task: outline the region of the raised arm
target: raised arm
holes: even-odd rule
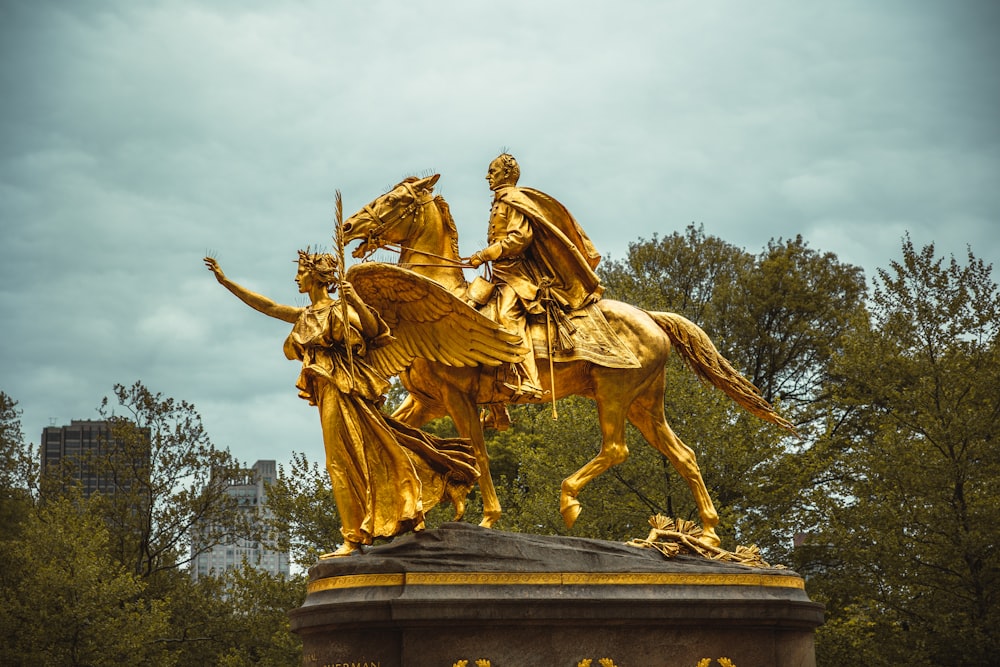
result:
[[[205,257],[204,262],[207,267],[215,276],[219,283],[245,303],[254,309],[264,314],[287,322],[295,323],[304,308],[279,304],[264,296],[251,291],[227,278],[214,258]]]

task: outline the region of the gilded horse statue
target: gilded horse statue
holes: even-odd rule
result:
[[[696,375],[719,389],[747,411],[794,434],[793,425],[778,415],[755,387],[720,354],[703,330],[677,313],[649,312],[619,301],[603,299],[596,304],[613,331],[639,362],[631,368],[608,368],[583,360],[538,365],[543,387],[554,387],[556,395],[542,399],[496,395],[495,369],[476,367],[453,367],[418,358],[399,376],[409,395],[393,416],[416,428],[436,418],[450,415],[460,436],[471,439],[481,474],[479,481],[485,511],[480,526],[491,527],[502,513],[491,475],[478,406],[499,401],[526,403],[577,395],[595,400],[603,439],[599,453],[561,483],[560,511],[566,525],[571,528],[582,510],[578,496],[586,484],[629,456],[624,431],[628,419],[650,444],[665,455],[690,488],[698,508],[705,541],[718,547],[718,515],[704,482],[693,450],[682,442],[667,424],[664,413],[665,363],[673,347]],[[399,264],[434,280],[456,295],[464,296],[468,288],[459,251],[457,229],[445,199],[432,191],[440,175],[420,179],[408,178],[343,222],[343,242],[363,241],[353,253],[359,259],[381,248],[399,249]]]

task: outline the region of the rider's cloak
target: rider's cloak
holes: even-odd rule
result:
[[[599,253],[570,212],[560,203],[548,195],[535,189],[510,186],[496,191],[496,199],[507,204],[524,215],[532,227],[533,241],[526,251],[524,257],[532,266],[533,272],[541,279],[551,279],[550,292],[564,309],[578,309],[599,299],[604,289],[595,271],[600,259]]]

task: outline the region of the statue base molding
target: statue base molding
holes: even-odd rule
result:
[[[650,667],[655,666],[814,667],[814,629],[823,622],[823,606],[808,600],[801,577],[789,570],[749,567],[687,556],[664,559],[658,552],[600,540],[509,533],[451,522],[439,528],[399,537],[389,544],[366,549],[363,555],[323,560],[309,569],[308,594],[303,606],[290,612],[292,630],[302,637],[305,667]]]

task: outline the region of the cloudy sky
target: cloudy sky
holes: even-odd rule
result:
[[[280,351],[288,326],[250,310],[217,285],[200,261],[213,252],[231,277],[284,303],[304,304],[293,283],[297,248],[331,244],[334,190],[340,189],[351,213],[406,175],[436,173],[460,228],[463,255],[482,246],[491,198],[483,177],[490,159],[507,147],[522,163],[522,183],[552,193],[572,210],[606,257],[623,259],[630,242],[704,223],[705,232],[756,253],[772,238],[803,236],[812,247],[873,272],[899,257],[903,234],[964,260],[966,248],[1000,268],[1000,3],[854,0],[819,3],[784,1],[448,2],[0,2],[0,388],[20,402],[25,436],[36,443],[44,426],[89,417],[115,384],[141,380],[154,391],[195,403],[215,443],[230,448],[241,460],[289,459],[293,450],[322,456],[318,416],[292,389],[298,370]]]

